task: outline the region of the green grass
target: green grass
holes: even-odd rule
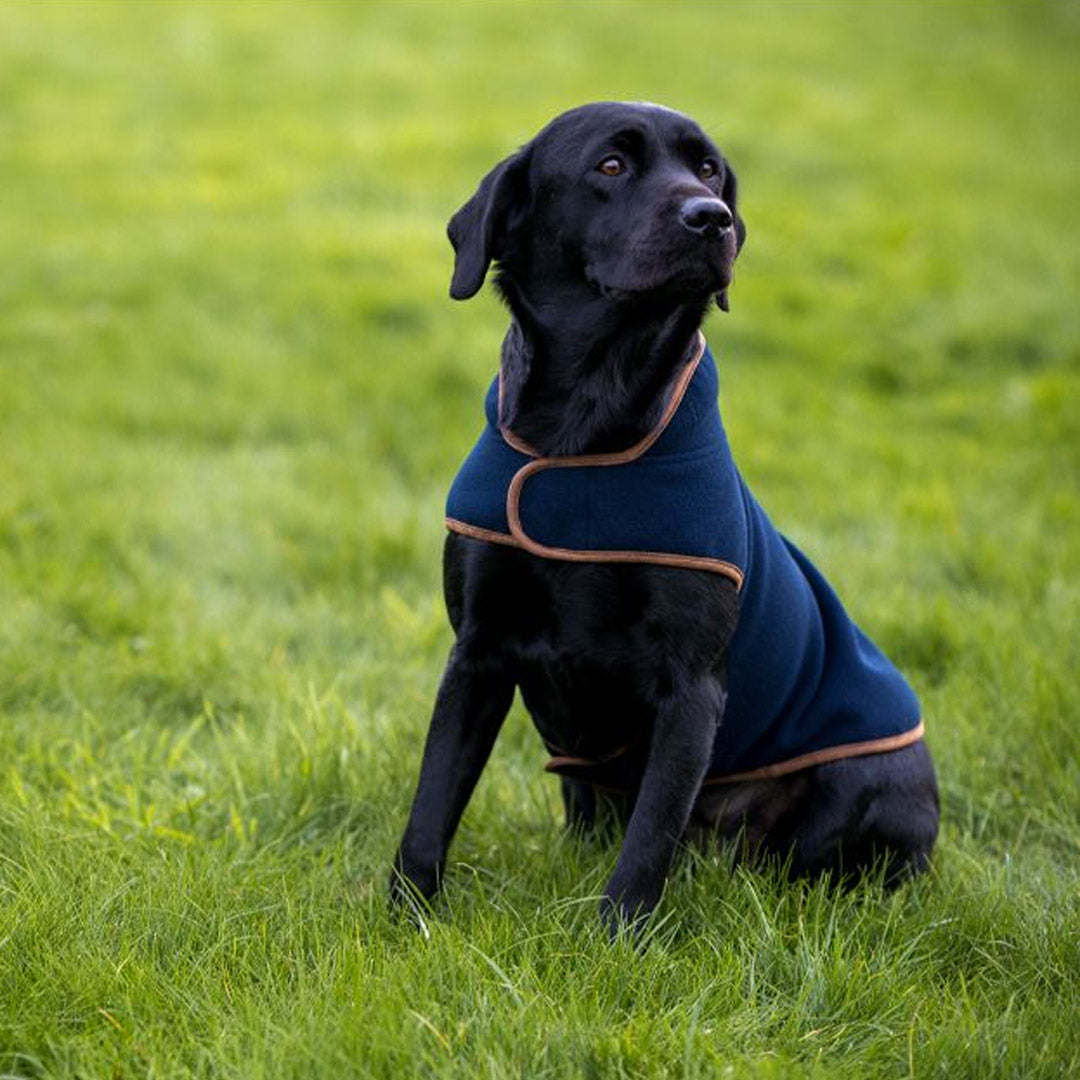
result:
[[[1075,4],[602,4],[0,5],[0,1076],[32,1078],[405,1076],[1064,1077],[1080,1070],[1080,739],[1080,409],[1080,247],[1076,246],[1080,19]],[[680,862],[643,950],[602,941],[594,906],[616,850],[563,837],[555,788],[527,719],[517,706],[461,827],[445,893],[422,936],[386,914],[385,874],[409,804],[434,689],[449,640],[439,591],[442,495],[475,430],[506,318],[492,298],[452,306],[444,224],[484,170],[562,108],[593,98],[659,99],[699,117],[735,161],[749,233],[728,315],[707,325],[721,364],[725,416],[740,465],[771,514],[826,570],[859,620],[904,667],[921,694],[944,795],[943,831],[931,875],[888,898],[871,886],[842,897],[731,869],[723,855]]]

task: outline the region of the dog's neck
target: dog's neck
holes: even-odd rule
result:
[[[528,301],[512,280],[503,278],[498,285],[514,317],[502,346],[502,394],[500,422],[545,456],[621,451],[635,444],[655,426],[663,409],[665,389],[690,353],[708,301],[673,304],[661,309],[618,304],[598,295],[592,303],[559,304],[557,298],[543,305]],[[553,317],[558,309],[574,311],[573,319]]]

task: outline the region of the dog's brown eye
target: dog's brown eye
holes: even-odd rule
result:
[[[706,160],[701,165],[699,169],[699,174],[702,179],[710,179],[716,176],[718,172],[718,168],[716,163],[710,160]]]
[[[617,176],[621,174],[625,171],[625,165],[622,159],[616,156],[612,156],[605,159],[599,164],[598,168],[605,176]]]

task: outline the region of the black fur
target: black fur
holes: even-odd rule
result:
[[[610,928],[648,913],[657,903],[677,845],[686,834],[741,838],[745,853],[779,855],[798,874],[834,873],[853,879],[881,858],[890,882],[925,866],[937,832],[938,795],[926,746],[821,765],[781,779],[700,789],[725,701],[724,654],[737,622],[738,600],[732,581],[715,574],[649,565],[564,563],[450,533],[443,556],[446,602],[456,639],[438,695],[411,814],[391,874],[392,897],[400,903],[412,890],[427,900],[439,888],[451,838],[518,687],[542,737],[569,753],[599,759],[630,745],[607,765],[562,782],[568,825],[594,827],[600,787],[622,785],[626,836],[602,905]],[[694,121],[658,106],[603,103],[564,113],[491,172],[448,226],[456,257],[451,296],[464,300],[480,289],[491,260],[498,263],[497,285],[514,317],[504,343],[504,421],[545,455],[623,450],[654,427],[663,393],[713,298],[726,310],[733,263],[746,234],[738,211],[735,174]]]

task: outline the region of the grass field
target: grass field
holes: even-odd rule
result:
[[[0,11],[0,1077],[35,1077],[1067,1077],[1080,1071],[1080,258],[1078,205],[1080,8],[1075,4],[693,4],[689,3],[5,4]],[[921,695],[943,792],[943,830],[932,875],[887,898],[871,886],[842,897],[730,868],[723,855],[680,862],[642,951],[604,943],[594,912],[615,848],[562,836],[557,792],[527,718],[517,705],[455,842],[446,892],[421,935],[386,914],[386,870],[408,809],[434,690],[449,641],[439,587],[442,496],[475,433],[506,317],[492,297],[451,305],[445,222],[484,171],[563,107],[603,97],[661,100],[700,118],[735,162],[749,234],[727,316],[710,317],[728,429],[741,467],[770,513],[830,576],[856,616],[906,670]]]

